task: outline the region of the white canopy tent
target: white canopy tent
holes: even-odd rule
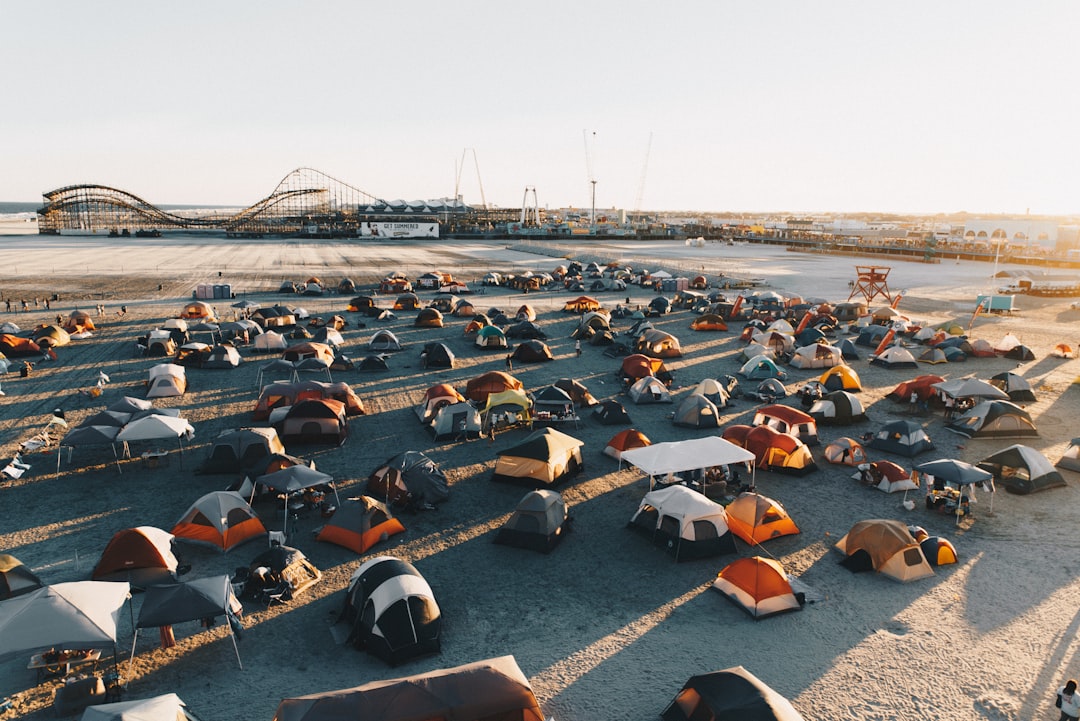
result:
[[[743,463],[750,463],[751,473],[755,472],[753,466],[755,454],[716,435],[702,438],[671,442],[659,443],[644,447],[622,451],[621,459],[633,465],[650,477],[665,476],[671,478],[682,472]]]
[[[119,431],[116,437],[117,442],[148,441],[176,438],[180,452],[182,468],[183,450],[183,439],[185,435],[191,437],[194,432],[193,426],[185,419],[173,416],[153,414],[142,417],[127,424]]]
[[[0,602],[0,661],[52,649],[102,649],[111,647],[115,650],[119,612],[129,595],[129,583],[123,582],[79,581],[46,586],[26,594]]]

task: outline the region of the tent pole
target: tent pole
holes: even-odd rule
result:
[[[56,472],[55,477],[58,477],[60,471],[61,459],[61,455],[62,445],[58,445],[57,451],[57,455]]]
[[[240,670],[243,670],[242,662],[239,654],[238,647],[236,640],[236,636],[230,624],[230,636],[234,650]],[[228,618],[225,622],[229,623]]]
[[[116,465],[118,471],[118,475],[122,475],[122,471],[116,451],[115,444],[110,444],[114,454],[114,461]]]
[[[128,676],[131,677],[134,656],[137,642],[139,628],[136,628],[134,634],[131,653],[129,660]]]

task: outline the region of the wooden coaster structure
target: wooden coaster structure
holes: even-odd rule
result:
[[[887,303],[893,303],[887,280],[891,266],[871,266],[855,265],[858,275],[848,299],[849,300],[861,294],[869,305],[876,297],[883,297]]]

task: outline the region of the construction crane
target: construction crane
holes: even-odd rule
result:
[[[642,208],[644,191],[653,135],[654,134],[650,131],[640,179],[637,194],[635,199],[634,210],[634,215],[640,215]]]
[[[590,146],[590,136],[589,131],[583,129],[583,134],[587,175],[587,179],[591,186],[591,203],[590,224],[595,226],[596,218],[596,187],[597,181],[593,173]],[[596,131],[591,131],[591,137],[595,139]]]

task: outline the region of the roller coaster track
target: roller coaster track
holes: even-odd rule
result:
[[[162,229],[217,229],[232,233],[257,234],[285,234],[298,232],[304,224],[326,225],[347,229],[356,227],[365,211],[373,206],[386,207],[386,203],[375,196],[311,168],[299,168],[286,175],[271,194],[239,212],[229,215],[202,214],[183,215],[163,210],[129,192],[98,184],[82,184],[63,187],[43,194],[44,206],[38,211],[40,233],[57,234],[63,231],[103,231]]]

